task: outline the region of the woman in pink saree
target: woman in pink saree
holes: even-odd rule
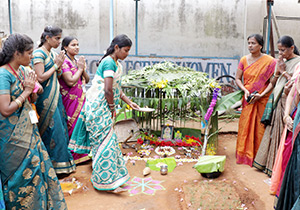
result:
[[[74,57],[79,53],[79,45],[78,40],[74,37],[68,36],[63,39],[62,44],[62,50],[64,50],[66,55],[66,59],[62,65],[62,75],[59,80],[60,84],[60,90],[62,97],[64,107],[65,107],[68,118],[68,133],[70,138],[71,136],[79,115],[84,104],[85,100],[85,96],[84,83],[89,83],[89,76],[85,70],[86,68],[85,59],[82,55],[78,60]],[[82,154],[72,153],[74,160],[76,164],[86,161],[90,159],[86,154]]]

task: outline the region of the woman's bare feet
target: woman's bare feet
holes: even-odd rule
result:
[[[107,191],[109,193],[119,194],[123,192],[126,192],[127,190],[120,187],[117,188],[113,190]]]

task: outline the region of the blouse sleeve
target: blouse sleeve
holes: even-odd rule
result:
[[[32,60],[33,64],[42,63],[44,64],[45,60],[45,55],[39,50],[35,51],[33,54],[33,58]]]
[[[66,58],[64,62],[65,63],[63,63],[61,68],[63,73],[67,72],[71,72],[71,69],[72,67]]]
[[[244,57],[246,56],[242,57],[239,63],[238,68],[239,69],[243,71],[244,69],[244,64],[246,57]]]
[[[103,67],[103,78],[111,77],[114,78],[114,74],[116,70],[116,67],[114,63],[109,60],[104,60]]]
[[[12,84],[16,81],[13,81],[12,75],[7,71],[3,69],[0,69],[1,80],[0,85],[0,95],[5,95],[10,94],[10,92],[11,84]]]

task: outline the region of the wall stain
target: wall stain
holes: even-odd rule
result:
[[[229,14],[228,11],[224,10],[223,8],[219,6],[207,11],[204,16],[204,29],[205,35],[206,35],[210,37],[221,38],[232,37],[237,38],[243,36],[237,30],[236,19],[234,15],[234,13]]]
[[[83,17],[78,11],[74,10],[74,8],[69,6],[67,2],[67,5],[61,7],[60,6],[56,12],[55,10],[55,22],[58,22],[60,27],[64,28],[65,29],[77,29],[82,27],[86,27],[88,24],[88,20]],[[61,5],[65,4],[64,3],[64,1],[60,1]]]

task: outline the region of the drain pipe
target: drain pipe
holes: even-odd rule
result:
[[[267,45],[266,54],[269,54],[270,36],[271,30],[271,20],[272,8],[273,2],[272,0],[268,0],[268,3],[267,1],[269,9],[268,14],[268,28],[267,41]]]
[[[9,19],[9,26],[10,34],[12,34],[12,22],[11,7],[11,0],[8,0],[8,5]]]
[[[110,0],[110,43],[113,39],[114,37],[114,0]]]
[[[138,53],[138,1],[141,1],[139,0],[134,0],[136,3],[135,7],[136,6],[135,12],[136,10],[135,19],[135,54],[137,57]]]

